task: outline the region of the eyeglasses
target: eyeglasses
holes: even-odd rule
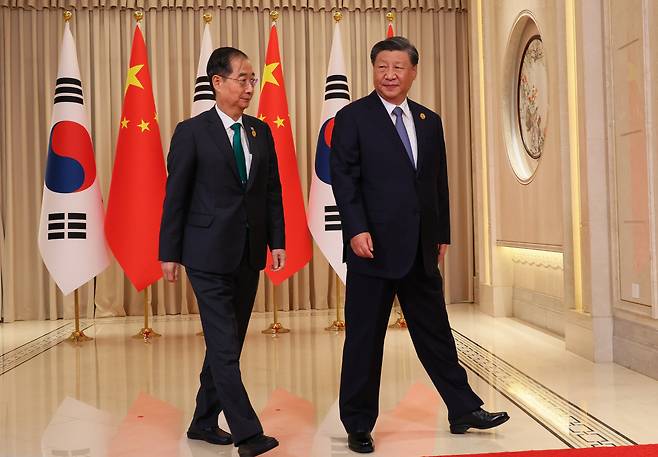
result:
[[[247,83],[251,84],[252,87],[256,87],[258,83],[258,78],[249,78],[251,79],[243,78],[234,78],[226,76],[220,76],[225,79],[230,79],[236,81],[240,84],[240,86],[244,87],[248,84]]]

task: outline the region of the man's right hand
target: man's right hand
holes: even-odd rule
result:
[[[163,273],[164,277],[167,281],[174,282],[178,279],[179,276],[180,264],[175,262],[161,262],[161,266]]]
[[[374,258],[374,251],[373,244],[371,236],[369,232],[363,232],[354,236],[350,241],[350,245],[353,251],[358,257],[367,258]]]

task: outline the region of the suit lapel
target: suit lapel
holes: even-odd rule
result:
[[[409,107],[412,114],[414,126],[415,127],[417,143],[417,173],[419,173],[423,164],[424,158],[426,153],[426,149],[428,128],[427,114],[423,112],[422,107],[416,103],[410,100],[408,100]]]
[[[387,128],[379,129],[383,135],[389,136],[388,141],[391,145],[395,145],[401,154],[403,154],[410,168],[413,170],[413,165],[409,159],[404,145],[392,121],[391,117],[377,94],[375,90],[369,95],[370,99],[370,107],[373,112],[373,117],[374,123],[378,126],[387,126]]]
[[[243,114],[242,119],[249,145],[249,152],[251,155],[251,164],[248,177],[247,188],[248,189],[252,186],[257,174],[257,170],[260,160],[261,152],[257,147],[257,132],[254,123],[250,117]]]
[[[230,157],[229,163],[231,163],[231,169],[237,181],[240,182],[239,172],[238,174],[237,166],[232,147],[225,128],[215,108],[215,106],[206,112],[207,127],[209,135],[210,135],[216,144],[220,153],[227,155]]]

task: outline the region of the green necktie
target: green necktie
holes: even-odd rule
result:
[[[236,161],[239,174],[242,184],[245,185],[247,181],[246,165],[243,148],[241,140],[241,123],[236,123],[231,126],[234,132],[232,145],[234,154]]]

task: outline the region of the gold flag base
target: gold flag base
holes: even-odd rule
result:
[[[95,339],[86,335],[85,335],[83,330],[77,330],[72,332],[68,339],[71,343],[72,342],[76,343],[89,341]]]
[[[145,343],[146,342],[150,341],[151,338],[157,337],[161,337],[162,335],[154,331],[152,328],[148,327],[143,327],[137,334],[133,336],[133,338],[138,339],[143,339]]]
[[[144,290],[143,300],[144,308],[144,325],[142,328],[133,338],[138,339],[143,339],[144,343],[149,343],[152,338],[157,337],[161,337],[162,335],[156,332],[149,326],[149,322],[148,320],[150,303],[149,294],[149,287],[147,286]]]
[[[330,326],[325,328],[326,331],[333,331],[337,332],[346,330],[345,329],[345,322],[341,320],[335,320]]]
[[[265,334],[270,334],[274,335],[282,333],[288,333],[291,331],[290,330],[284,327],[281,323],[277,322],[273,322],[271,325],[260,333]]]
[[[83,331],[80,327],[79,310],[79,290],[75,288],[74,297],[74,314],[75,318],[74,320],[75,326],[75,330],[71,334],[68,339],[71,342],[76,343],[89,341],[94,339],[93,338],[86,336]]]

